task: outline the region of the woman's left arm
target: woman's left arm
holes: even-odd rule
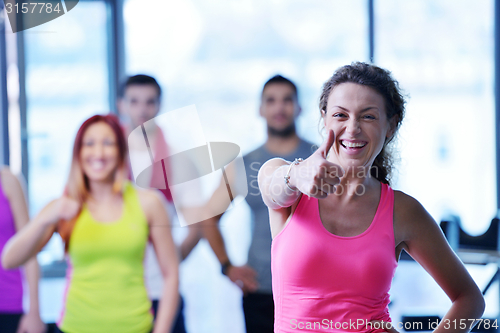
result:
[[[27,314],[24,314],[19,323],[18,332],[37,333],[41,333],[46,331],[46,326],[40,318],[39,309],[38,284],[39,282],[39,268],[36,256],[27,262],[24,266],[29,292],[29,310]],[[2,169],[2,183],[12,211],[16,228],[16,232],[22,229],[29,221],[28,207],[21,183],[8,169]]]
[[[153,191],[143,191],[142,196],[143,206],[148,220],[150,231],[150,238],[153,244],[155,251],[164,279],[162,295],[158,308],[155,325],[153,333],[166,332],[170,332],[173,325],[179,304],[178,281],[178,272],[179,258],[171,233],[171,227],[168,215],[160,198]]]
[[[483,314],[485,306],[484,299],[478,287],[460,260],[451,248],[437,223],[417,200],[399,191],[395,191],[395,209],[394,216],[395,222],[396,238],[403,241],[405,250],[430,274],[452,301],[452,305],[434,332],[438,333],[461,332],[469,332],[475,323],[475,319],[480,319]]]

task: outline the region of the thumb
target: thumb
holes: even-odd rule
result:
[[[334,134],[333,130],[329,130],[326,139],[318,149],[318,153],[321,154],[322,157],[326,159],[328,153],[333,145],[333,144],[335,141],[335,132]]]

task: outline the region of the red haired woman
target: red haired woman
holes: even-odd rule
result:
[[[85,121],[78,131],[74,144],[73,158],[65,195],[51,202],[24,228],[7,243],[3,251],[2,262],[5,268],[16,267],[23,264],[35,255],[48,241],[55,231],[59,232],[65,242],[70,264],[67,274],[67,285],[63,310],[57,327],[63,332],[151,332],[153,321],[143,276],[143,261],[145,248],[149,237],[153,243],[164,277],[163,295],[153,332],[167,332],[171,328],[178,301],[178,258],[169,228],[169,219],[160,199],[152,191],[135,189],[126,178],[126,142],[117,118],[112,115],[96,115]]]

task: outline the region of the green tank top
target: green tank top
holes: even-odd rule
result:
[[[66,333],[96,333],[107,332],[134,333],[149,332],[152,328],[153,318],[151,312],[151,304],[148,298],[144,280],[143,261],[149,233],[147,221],[139,202],[137,192],[129,181],[125,185],[123,198],[124,202],[122,216],[118,221],[103,223],[94,220],[85,204],[72,231],[68,249],[70,264],[67,274],[67,282],[64,305],[58,325],[60,329]]]

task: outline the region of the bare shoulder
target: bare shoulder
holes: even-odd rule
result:
[[[145,189],[135,187],[141,206],[145,212],[155,208],[162,207],[162,202],[161,193],[156,192],[158,191]]]
[[[414,198],[411,196],[403,192],[398,190],[394,190],[394,203],[395,211],[397,210],[401,211],[401,213],[407,212],[409,209],[412,210],[423,208],[419,201]]]
[[[405,220],[410,219],[417,214],[427,213],[425,209],[419,201],[413,197],[403,192],[398,190],[394,190],[394,210],[395,216],[401,217]]]
[[[9,175],[7,174],[13,175],[9,167],[4,165],[0,165],[0,176],[2,181],[5,179],[3,178]]]
[[[20,193],[22,193],[22,190],[20,182],[18,179],[7,166],[3,166],[1,167],[0,168],[0,177],[2,190],[9,199],[14,195]]]
[[[438,226],[436,222],[419,201],[411,196],[401,191],[394,190],[394,221],[396,236],[400,237],[403,242],[422,232],[429,231],[429,227],[433,227]]]
[[[142,209],[149,223],[151,223],[155,220],[163,221],[167,219],[168,223],[168,215],[166,218],[165,215],[167,215],[165,208],[166,203],[164,198],[162,194],[158,191],[154,190],[143,189],[135,187],[137,192],[138,198]]]
[[[17,180],[15,176],[10,169],[6,166],[0,166],[0,175],[3,189],[4,188],[8,188],[9,186],[7,185],[11,185]]]

